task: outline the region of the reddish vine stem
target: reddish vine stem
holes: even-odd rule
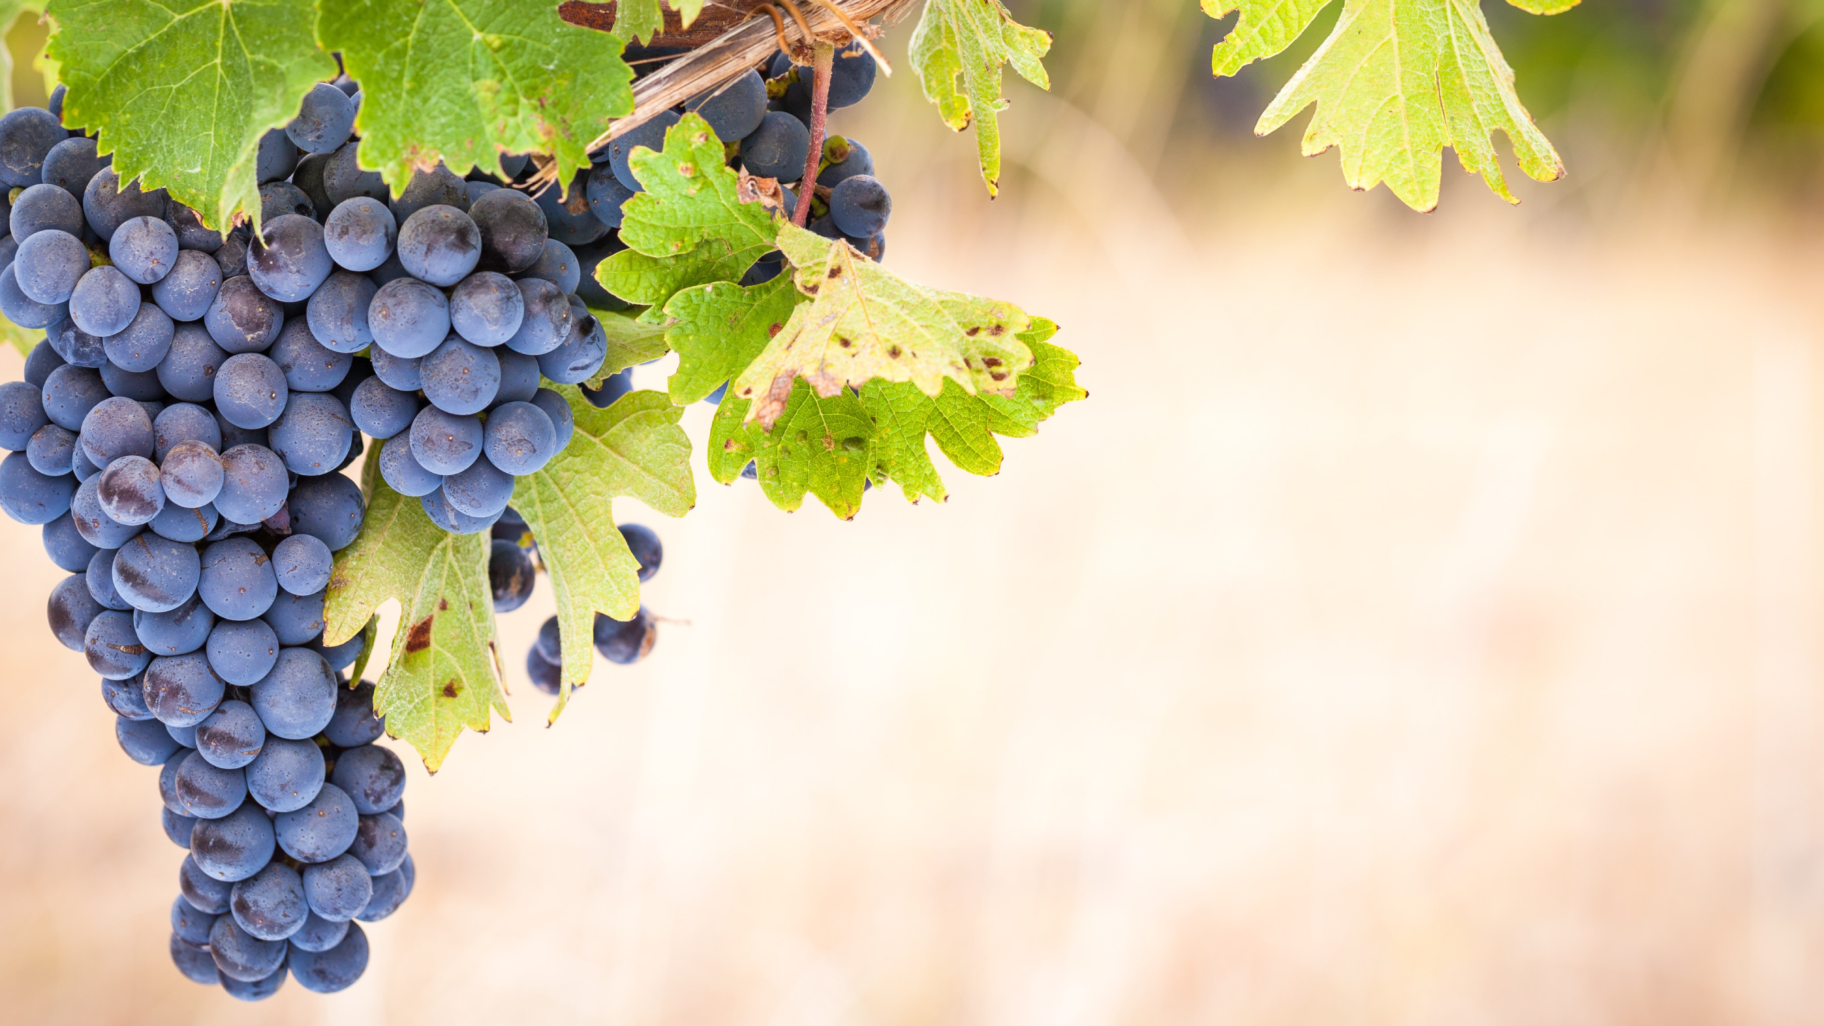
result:
[[[793,217],[793,223],[802,228],[806,225],[820,165],[826,128],[828,94],[832,75],[835,48],[831,43],[818,39],[814,45],[814,69],[810,131],[810,145]]]

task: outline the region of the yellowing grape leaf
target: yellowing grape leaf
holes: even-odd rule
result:
[[[377,461],[369,460],[364,473],[367,507],[364,525],[356,540],[337,554],[325,600],[325,645],[342,644],[364,630],[376,608],[392,598],[401,601],[403,611],[386,670],[377,683],[374,699],[375,714],[385,716],[388,733],[413,745],[430,771],[436,772],[464,727],[484,732],[491,727],[490,709],[511,720],[502,690],[488,566],[490,537],[486,532],[461,536],[449,534],[428,519],[418,499],[399,496],[378,477]]]
[[[922,287],[898,277],[839,240],[832,241],[792,225],[779,226],[778,245],[792,265],[795,284],[814,300],[799,306],[761,354],[732,382],[729,395],[753,401],[752,414],[768,429],[785,408],[797,378],[806,378],[820,397],[831,398],[850,385],[857,387],[874,378],[913,382],[925,395],[938,395],[946,378],[957,381],[968,394],[980,391],[1013,393],[1019,375],[1032,361],[1031,352],[1017,336],[1028,327],[1029,317],[1012,304]]]
[[[646,190],[626,201],[619,238],[628,247],[598,264],[597,280],[610,292],[628,302],[662,309],[672,296],[686,288],[717,281],[737,281],[757,258],[774,249],[775,218],[761,204],[741,201],[738,174],[726,166],[724,147],[704,120],[689,113],[668,131],[663,152],[637,147],[630,156],[630,169]]]
[[[551,580],[556,602],[563,656],[562,691],[549,716],[554,721],[566,705],[571,689],[587,681],[592,666],[594,613],[601,612],[622,620],[631,619],[640,607],[638,567],[616,525],[612,501],[618,496],[632,496],[658,512],[683,517],[695,504],[694,480],[689,466],[690,440],[678,424],[683,412],[658,391],[634,391],[602,410],[588,403],[573,386],[558,386],[575,414],[575,432],[570,444],[541,470],[517,480],[512,503],[530,527]]]
[[[1452,147],[1465,170],[1481,175],[1493,192],[1514,203],[1490,136],[1498,130],[1507,136],[1521,171],[1540,181],[1553,181],[1564,174],[1561,159],[1518,99],[1512,71],[1493,40],[1477,0],[1344,0],[1343,12],[1330,35],[1263,113],[1255,131],[1264,135],[1280,127],[1307,106],[1316,105],[1301,146],[1307,156],[1340,146],[1345,179],[1352,188],[1366,190],[1383,183],[1412,208],[1427,212],[1437,205],[1444,147]],[[1240,10],[1235,28],[1214,48],[1213,69],[1216,75],[1231,75],[1248,63],[1279,53],[1303,32],[1330,0],[1201,0],[1204,11],[1215,19]],[[1556,0],[1526,0],[1517,6],[1536,11],[1563,10]]]
[[[789,275],[783,274],[771,281],[746,288],[726,281],[681,291],[665,306],[665,313],[677,322],[664,333],[668,346],[679,353],[679,366],[667,384],[672,401],[681,405],[701,400],[748,367],[789,320],[795,307],[805,300]]]
[[[829,397],[820,396],[801,379],[794,388],[770,431],[746,420],[751,402],[728,393],[719,406],[712,424],[708,457],[712,477],[725,484],[735,481],[749,461],[757,462],[758,479],[763,492],[774,505],[789,512],[799,508],[807,491],[815,495],[838,517],[851,520],[859,510],[874,458],[874,424],[852,391],[845,389]]]
[[[113,166],[124,182],[138,177],[146,189],[166,187],[173,198],[197,210],[206,224],[219,229],[239,213],[260,210],[255,164],[260,136],[292,119],[312,84],[336,76],[335,60],[317,46],[309,29],[316,17],[312,0],[54,0],[47,9],[56,26],[47,50],[67,88],[63,110],[64,124],[98,133],[99,152],[113,154]]]
[[[661,0],[618,0],[614,25],[615,33],[629,39],[644,39],[649,45],[653,36],[663,32],[664,24]],[[684,27],[688,28],[700,14],[705,0],[665,0],[666,5],[679,13]]]
[[[997,116],[1010,105],[1002,93],[1002,64],[1010,63],[1024,79],[1047,91],[1050,83],[1042,61],[1052,42],[1049,33],[1017,24],[999,0],[929,0],[909,42],[909,56],[927,98],[937,105],[944,121],[957,132],[975,122],[982,175],[991,195],[997,194],[1001,171],[1001,147]],[[957,77],[963,79],[961,92],[957,87]]]
[[[1038,425],[1065,403],[1087,397],[1075,381],[1076,355],[1046,342],[1056,331],[1055,324],[1038,317],[1021,337],[1034,354],[1034,364],[1020,376],[1014,395],[967,394],[954,380],[946,380],[938,397],[927,396],[910,383],[874,380],[861,389],[860,404],[874,422],[875,483],[897,482],[910,502],[926,496],[943,502],[948,496],[925,445],[927,433],[955,467],[981,476],[998,474],[1004,454],[994,435],[1015,438],[1036,434]]]
[[[613,119],[632,112],[631,70],[619,56],[625,37],[570,25],[558,16],[556,4],[506,0],[322,0],[315,33],[325,49],[341,51],[347,72],[362,85],[363,99],[356,126],[362,137],[361,164],[379,171],[396,195],[406,187],[415,168],[429,168],[441,158],[459,177],[475,166],[498,175],[500,153],[538,150],[554,157],[561,182],[589,163],[588,148]]]

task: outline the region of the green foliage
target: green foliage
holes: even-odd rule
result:
[[[616,13],[615,32],[630,39],[638,39],[650,42],[653,36],[661,32],[664,24],[660,0],[619,0]],[[705,0],[664,0],[666,6],[679,13],[684,26],[688,27],[700,14]]]
[[[334,59],[317,47],[308,30],[315,16],[311,0],[134,0],[53,0],[48,9],[58,28],[47,47],[50,56],[61,63],[65,124],[97,132],[100,152],[113,154],[113,165],[124,181],[138,177],[145,188],[166,187],[174,198],[196,209],[206,223],[220,228],[240,212],[256,215],[260,207],[254,164],[260,135],[291,120],[312,84],[337,74]]]
[[[631,619],[640,606],[637,564],[616,526],[612,500],[628,495],[669,516],[682,517],[696,504],[694,482],[689,465],[690,440],[678,425],[682,412],[657,391],[630,392],[605,410],[594,407],[572,386],[559,386],[576,417],[575,433],[568,447],[539,471],[517,480],[513,502],[535,537],[555,595],[563,649],[562,694],[549,715],[553,722],[562,711],[573,687],[587,681],[591,668],[594,613],[599,611],[621,620]]]
[[[625,202],[619,239],[629,247],[597,265],[597,280],[609,291],[627,302],[662,309],[676,293],[697,285],[737,280],[757,258],[774,248],[774,221],[760,205],[739,200],[739,176],[727,166],[723,146],[705,121],[689,113],[668,131],[663,153],[639,147],[630,156],[630,166],[645,190]]]
[[[592,309],[591,312],[602,326],[607,342],[606,360],[592,383],[592,387],[599,387],[599,381],[626,368],[658,359],[668,351],[664,330],[624,314]]]
[[[363,165],[379,170],[396,195],[409,183],[414,167],[429,167],[442,158],[458,176],[475,167],[498,174],[500,152],[543,151],[555,158],[561,181],[589,163],[587,148],[612,119],[632,112],[631,71],[619,56],[625,37],[572,26],[558,18],[555,4],[494,0],[321,0],[316,27],[323,48],[340,51],[349,74],[362,84],[363,101],[358,120]]]
[[[809,491],[841,519],[852,519],[860,509],[866,480],[873,465],[874,424],[854,394],[846,389],[829,397],[819,396],[802,378],[796,382],[770,432],[755,422],[746,422],[751,402],[731,393],[724,398],[713,421],[709,449],[709,465],[713,477],[724,484],[735,480],[749,461],[756,461],[759,482],[765,495],[778,509],[797,511]]]
[[[795,285],[813,301],[797,308],[759,356],[731,383],[730,394],[755,401],[754,415],[769,429],[789,398],[794,379],[804,377],[824,399],[875,379],[911,382],[927,395],[938,395],[946,378],[957,381],[970,395],[979,390],[1012,393],[1020,373],[1031,363],[1031,353],[1017,336],[1029,324],[1027,314],[1010,304],[917,286],[872,262],[841,240],[832,241],[792,225],[780,225],[777,244],[794,267]]]
[[[997,195],[1001,173],[1001,150],[998,115],[1009,106],[1002,93],[1002,65],[1010,63],[1022,78],[1043,89],[1051,88],[1042,60],[1052,44],[1049,33],[1017,24],[999,0],[929,0],[910,40],[910,60],[928,98],[937,105],[943,120],[957,132],[975,123],[982,174],[990,195]],[[960,92],[956,86],[959,75],[963,82]]]
[[[682,405],[701,400],[747,368],[791,318],[794,309],[806,299],[796,288],[790,275],[782,274],[771,281],[748,288],[724,281],[679,292],[667,305],[664,312],[676,322],[664,335],[668,346],[679,353],[680,365],[669,381],[671,400]]]
[[[1436,207],[1444,146],[1452,147],[1466,171],[1482,175],[1492,191],[1513,202],[1490,137],[1496,130],[1506,134],[1522,172],[1546,182],[1563,175],[1563,162],[1517,98],[1513,74],[1491,36],[1477,0],[1344,0],[1343,12],[1330,36],[1262,114],[1257,130],[1261,135],[1275,130],[1308,106],[1317,106],[1301,145],[1306,156],[1341,147],[1344,176],[1352,187],[1365,190],[1383,182],[1408,205],[1423,212]],[[1215,19],[1240,11],[1235,26],[1213,51],[1213,73],[1230,76],[1247,64],[1280,52],[1308,28],[1312,20],[1332,0],[1201,0],[1205,12]],[[1526,0],[1515,5],[1537,13],[1554,13],[1571,6],[1563,0]]]
[[[336,559],[325,600],[325,644],[341,644],[367,629],[377,607],[390,600],[399,600],[403,611],[386,670],[377,683],[374,699],[375,712],[386,717],[388,733],[413,745],[431,772],[438,770],[463,728],[486,732],[491,726],[490,709],[511,720],[500,685],[500,670],[488,572],[489,535],[450,535],[429,520],[417,499],[402,497],[379,479],[376,461],[368,461],[364,478],[368,509],[361,533]]]

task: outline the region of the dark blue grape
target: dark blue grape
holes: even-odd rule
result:
[[[372,897],[372,884],[369,872],[361,860],[350,854],[344,854],[326,862],[307,866],[302,873],[305,898],[311,912],[325,920],[346,922],[363,910]]]
[[[421,388],[420,358],[403,358],[392,355],[376,345],[369,352],[371,366],[375,377],[392,389],[407,392],[415,392]]]
[[[483,452],[484,436],[482,425],[476,417],[452,414],[434,406],[427,406],[415,416],[410,432],[412,457],[427,471],[443,476],[458,473],[472,465]]]
[[[224,239],[222,245],[212,254],[218,266],[221,279],[225,281],[233,278],[247,276],[246,254],[250,244],[250,231],[245,225],[229,233]]]
[[[325,347],[339,353],[356,353],[366,348],[375,340],[370,324],[371,308],[378,289],[368,276],[345,270],[335,270],[310,299],[305,312],[311,334]]]
[[[129,541],[117,552],[112,572],[116,592],[136,609],[154,613],[174,611],[189,600],[195,592],[201,565],[194,544],[176,542],[149,532],[144,532]]]
[[[528,650],[526,665],[528,677],[539,690],[547,694],[555,696],[561,693],[561,665],[547,661],[535,645]]]
[[[243,524],[257,524],[276,515],[285,505],[289,478],[283,460],[272,450],[256,444],[245,444],[230,448],[221,455],[223,482],[221,490],[213,501],[216,508],[227,519]]]
[[[105,265],[88,269],[76,284],[69,297],[69,316],[76,326],[87,333],[104,338],[125,329],[137,313],[141,302],[140,287],[117,268]]]
[[[204,646],[213,629],[215,618],[199,598],[193,596],[175,609],[162,612],[134,611],[133,618],[136,635],[145,647],[156,656],[171,656],[184,655],[198,651]]]
[[[103,513],[117,524],[135,526],[150,523],[165,506],[165,498],[157,465],[141,456],[127,456],[115,460],[98,475],[96,498]]]
[[[512,541],[494,540],[490,546],[489,575],[494,608],[497,613],[510,612],[519,608],[528,600],[536,585],[536,573],[528,553]]]
[[[604,409],[609,407],[632,390],[632,368],[626,368],[605,378],[599,388],[591,388],[584,384],[580,389],[585,399],[597,408]]]
[[[166,723],[166,728],[171,737],[178,742],[183,749],[195,749],[195,726],[181,727]]]
[[[570,247],[554,239],[546,239],[540,257],[520,275],[520,280],[539,278],[557,285],[560,291],[567,295],[576,291],[579,279],[579,262]]]
[[[564,397],[550,389],[540,388],[531,401],[551,418],[555,432],[553,453],[560,452],[567,448],[574,432],[574,414]]]
[[[262,184],[289,178],[296,167],[300,156],[298,149],[283,129],[271,129],[262,135],[256,157],[256,179]]]
[[[242,770],[260,755],[266,740],[266,731],[256,712],[246,702],[232,699],[225,701],[194,729],[198,755],[211,765],[227,770]]]
[[[168,204],[165,220],[177,237],[181,250],[196,250],[205,255],[212,254],[221,248],[224,242],[222,234],[204,225],[200,216],[195,210],[181,203],[173,201]]]
[[[149,416],[154,416],[162,410],[165,393],[154,372],[135,373],[126,371],[110,363],[103,366],[99,372],[104,382],[113,395],[130,398],[139,402],[146,408]]]
[[[481,234],[475,223],[467,214],[453,206],[437,204],[416,211],[400,225],[397,248],[400,261],[407,271],[422,281],[440,287],[454,286],[476,268],[481,252]]]
[[[265,351],[276,338],[284,321],[283,312],[276,301],[262,292],[250,276],[226,276],[203,317],[203,324],[211,337],[223,350],[231,354],[256,353]]]
[[[41,172],[43,183],[64,190],[73,202],[76,210],[80,212],[80,199],[89,181],[103,168],[111,165],[111,156],[98,156],[96,140],[79,136],[73,136],[55,144],[46,156]]]
[[[491,465],[510,475],[522,476],[538,471],[558,452],[556,427],[546,412],[530,402],[513,402],[498,408],[492,413],[484,430],[484,448]]]
[[[45,158],[51,149],[69,136],[56,115],[42,108],[18,107],[0,118],[0,182],[9,187],[24,187],[39,183]]]
[[[453,335],[420,361],[420,373],[425,397],[437,408],[449,414],[460,415],[477,414],[486,409],[497,394],[500,382],[500,367],[498,359],[492,351]]]
[[[300,188],[288,182],[272,182],[261,186],[259,190],[262,224],[286,215],[295,215],[315,220],[317,216],[315,205],[307,193]]]
[[[294,740],[309,738],[321,731],[335,713],[337,684],[334,673],[320,655],[305,648],[282,648],[275,666],[252,690],[251,703],[271,735]],[[273,625],[282,643],[285,637],[277,625]]]
[[[223,990],[232,997],[244,1002],[257,1002],[267,999],[281,989],[289,975],[288,967],[282,964],[277,970],[267,976],[255,981],[240,981],[224,975],[220,977],[220,984]]]
[[[832,190],[830,201],[831,215],[837,227],[847,236],[868,237],[880,233],[885,227],[891,214],[892,204],[890,196],[882,183],[872,176],[863,174],[846,178]]]
[[[215,615],[225,620],[249,620],[261,616],[271,605],[277,595],[277,584],[267,556],[254,541],[236,536],[213,543],[202,554],[198,592]]]
[[[225,683],[212,672],[203,653],[194,652],[178,656],[162,656],[152,659],[145,671],[142,687],[148,709],[163,723],[180,727],[195,727],[219,705],[225,693]]]
[[[185,857],[181,863],[179,878],[180,892],[190,904],[205,913],[218,916],[228,913],[232,885],[204,872],[192,854]]]
[[[263,428],[272,424],[282,413],[289,398],[289,390],[284,371],[268,356],[258,353],[243,353],[228,357],[215,376],[214,397],[218,414],[234,425],[249,429]]]
[[[402,225],[414,213],[429,206],[446,205],[466,212],[470,205],[465,182],[440,162],[430,171],[415,170],[412,178],[401,194],[390,201],[389,209],[396,222]]]
[[[54,184],[35,184],[24,189],[13,202],[9,216],[9,229],[13,237],[21,243],[38,233],[55,229],[80,238],[85,227],[80,199]]]
[[[639,564],[638,579],[642,582],[650,580],[658,571],[662,562],[663,548],[657,533],[640,524],[624,524],[617,526],[631,553]]]
[[[137,374],[154,371],[168,354],[174,337],[175,325],[164,311],[152,303],[142,303],[132,322],[120,333],[103,340],[104,349],[112,366]]]
[[[768,100],[765,81],[758,71],[750,70],[740,76],[685,103],[686,110],[702,116],[721,141],[730,142],[742,139],[757,129],[767,112]]]
[[[339,551],[353,541],[360,529],[364,517],[365,507],[359,487],[351,480],[342,474],[331,474],[320,477],[299,479],[292,492],[288,503],[293,534],[307,534],[319,538],[333,551]]]
[[[833,63],[827,97],[827,107],[831,110],[853,106],[866,97],[873,86],[877,72],[877,65],[872,55],[857,41],[837,51]]]
[[[767,114],[758,128],[741,141],[740,153],[744,168],[755,177],[774,178],[783,183],[797,182],[802,176],[810,145],[809,132],[804,123],[789,113],[773,111]]]
[[[438,490],[442,483],[442,477],[423,468],[413,455],[410,434],[400,434],[386,440],[379,453],[379,469],[386,484],[401,495],[415,497],[427,495]]]
[[[543,376],[561,384],[579,384],[590,379],[599,371],[606,359],[607,341],[603,328],[593,315],[585,314],[573,323],[570,332],[563,344],[551,351],[537,356]]]
[[[67,304],[42,304],[32,299],[21,290],[16,276],[17,264],[16,260],[0,270],[0,314],[17,326],[25,328],[49,328],[69,315]]]
[[[351,798],[333,783],[325,783],[312,801],[299,809],[279,814],[274,823],[279,846],[289,855],[303,862],[324,862],[346,852],[358,829],[358,814]]]
[[[429,519],[440,528],[452,534],[463,535],[477,534],[490,530],[499,517],[499,512],[490,517],[474,517],[458,510],[447,501],[441,488],[435,492],[419,498],[420,504]]]
[[[603,226],[612,229],[621,228],[624,218],[624,205],[636,192],[621,183],[610,164],[596,165],[590,172],[585,187],[585,194],[590,211]]]
[[[231,883],[250,877],[270,862],[275,850],[275,834],[272,823],[258,804],[249,801],[227,816],[216,820],[199,820],[192,831],[191,856],[200,872],[214,880]]]
[[[353,357],[326,347],[319,343],[305,319],[293,319],[286,322],[277,339],[267,354],[284,374],[288,388],[294,393],[303,392],[315,393],[331,391],[347,377],[353,362]]]
[[[293,535],[281,541],[272,552],[273,565],[279,586],[286,592],[293,595],[309,595],[319,593],[327,586],[333,563],[332,553],[321,540],[309,535]]]
[[[40,304],[54,305],[68,302],[77,283],[91,268],[90,253],[78,237],[59,229],[47,229],[36,233],[22,241],[13,265],[19,289],[29,298]]]
[[[384,734],[384,718],[375,716],[373,708],[374,684],[364,680],[356,686],[338,688],[336,711],[328,725],[324,727],[323,735],[330,743],[343,748],[351,748],[371,743]]]
[[[50,422],[44,407],[41,389],[23,381],[0,383],[0,447],[12,451],[25,451],[35,433]]]
[[[325,645],[321,636],[307,646],[325,659],[332,670],[340,671],[347,670],[354,662],[359,655],[362,645],[362,636],[358,633],[339,645],[331,646]]]
[[[219,768],[207,762],[197,750],[186,753],[175,775],[173,791],[185,815],[200,820],[211,820],[224,818],[239,808],[246,799],[247,791],[243,770]]]
[[[504,343],[518,331],[524,314],[524,302],[518,285],[503,274],[491,271],[478,271],[464,279],[456,286],[449,298],[452,328],[467,341],[477,346],[492,347]]]
[[[294,947],[291,956],[291,971],[301,986],[315,993],[335,993],[352,986],[363,974],[369,959],[368,941],[358,925],[351,922],[343,939],[333,947],[320,953]]]
[[[218,916],[202,911],[179,894],[174,900],[170,912],[170,918],[173,935],[178,937],[191,944],[201,945],[207,943],[210,929]]]
[[[161,723],[154,719],[132,720],[121,717],[116,720],[117,740],[123,750],[134,762],[147,766],[159,766],[181,747],[169,734]]]
[[[333,152],[348,142],[354,123],[357,109],[349,96],[330,83],[318,83],[304,96],[299,114],[285,126],[285,135],[300,151],[320,154]]]
[[[307,919],[302,928],[289,939],[294,953],[298,951],[316,953],[332,950],[345,937],[350,927],[350,922],[326,920],[313,912]]]
[[[88,458],[98,466],[106,467],[115,460],[127,456],[151,457],[157,450],[152,418],[138,402],[124,397],[111,397],[94,406],[85,416],[80,431],[80,444]]]
[[[280,738],[268,733],[260,752],[245,770],[250,795],[262,808],[281,813],[303,809],[318,795],[326,780],[324,759],[321,748],[312,741]]]
[[[46,329],[46,340],[59,357],[67,364],[75,367],[98,370],[108,364],[105,341],[99,337],[88,334],[75,326],[74,322],[66,317]]]
[[[57,584],[51,591],[47,605],[47,616],[53,634],[64,647],[77,652],[84,651],[84,639],[89,625],[104,609],[88,592],[86,573],[73,573]]]
[[[451,325],[448,301],[441,291],[413,278],[399,278],[380,287],[369,305],[368,320],[375,344],[392,355],[408,359],[422,357],[433,351],[449,334]]]
[[[251,936],[264,941],[277,941],[287,938],[302,926],[308,912],[303,883],[298,872],[278,861],[263,868],[253,876],[234,885],[230,901],[230,911],[236,923]]]
[[[357,196],[365,196],[384,203],[388,198],[388,190],[379,172],[363,170],[358,163],[358,142],[351,141],[338,148],[323,165],[322,183],[326,196],[335,206]]]
[[[501,186],[488,181],[465,181],[465,190],[469,204],[469,209],[472,217],[474,204],[484,196],[491,192],[501,191]]]
[[[79,532],[91,544],[102,550],[114,550],[144,529],[139,526],[119,524],[102,510],[99,495],[99,480],[95,477],[91,477],[78,486],[68,507]],[[4,478],[5,462],[0,460],[0,478]]]
[[[172,960],[182,975],[193,982],[208,985],[216,984],[220,979],[218,971],[206,945],[194,945],[174,935],[169,938],[169,950]]]
[[[372,922],[381,920],[394,913],[410,894],[414,872],[412,858],[409,852],[400,868],[394,872],[373,878],[374,896],[364,910],[356,916],[357,921]]]
[[[17,522],[33,525],[48,524],[71,511],[77,485],[72,476],[47,476],[33,469],[25,452],[14,452],[0,460],[0,509]],[[82,537],[90,539],[85,531]]]
[[[225,481],[225,471],[221,456],[206,440],[190,439],[173,446],[166,455],[161,466],[161,483],[168,501],[178,507],[197,509],[212,505],[221,492]]]
[[[644,190],[632,171],[630,160],[634,150],[641,147],[656,151],[663,150],[667,131],[681,120],[680,115],[671,111],[666,111],[610,142],[608,163],[614,176],[625,188],[636,192]]]
[[[221,520],[212,503],[191,509],[168,501],[164,508],[146,525],[154,534],[174,541],[192,543],[200,542],[216,529]]]
[[[363,381],[355,391],[350,408],[350,414],[356,427],[366,434],[376,439],[389,439],[409,428],[418,412],[419,403],[415,394],[390,388],[377,376]]]
[[[843,180],[858,175],[871,175],[875,172],[871,155],[864,145],[851,138],[836,136],[826,141],[824,154],[829,163],[819,174],[817,184],[832,189]]]
[[[391,281],[411,277],[400,262],[396,250],[385,259],[380,266],[369,272],[369,277],[377,285],[383,287]]]
[[[90,561],[98,550],[81,537],[70,514],[66,514],[44,525],[41,537],[46,553],[54,564],[67,572],[75,573],[85,571]]]
[[[330,473],[341,465],[350,448],[354,431],[348,412],[334,395],[310,392],[292,394],[280,419],[270,426],[269,435],[271,449],[282,458],[287,469],[302,476],[315,476]]]
[[[512,351],[503,347],[494,350],[500,365],[501,383],[489,408],[490,412],[510,403],[525,403],[531,400],[540,386],[541,372],[536,357]]]
[[[463,471],[445,477],[442,487],[444,500],[460,513],[479,519],[494,519],[503,513],[512,496],[514,488],[514,476],[498,469],[490,460],[479,460]]]
[[[522,299],[522,320],[516,332],[506,340],[505,345],[513,351],[533,356],[541,356],[560,347],[572,331],[574,315],[567,296],[558,285],[542,278],[522,278],[517,283]]]
[[[195,250],[181,250],[176,257],[171,271],[152,288],[153,298],[158,307],[174,321],[191,322],[203,318],[210,308],[222,284],[221,268],[212,257]]]
[[[109,241],[108,253],[113,262],[128,278],[142,285],[150,285],[165,278],[173,267],[179,250],[179,242],[175,231],[162,217],[140,216],[125,221]]]
[[[54,424],[47,424],[32,433],[26,444],[26,460],[40,475],[63,476],[70,472],[77,453],[77,434],[63,429]]]
[[[50,375],[57,367],[65,365],[66,361],[57,352],[49,338],[42,340],[33,347],[25,362],[23,373],[24,380],[40,390],[44,387]]]
[[[132,607],[114,591],[112,575],[112,565],[118,549],[98,548],[96,555],[92,557],[89,567],[85,572],[85,584],[94,600],[105,609],[132,612]]]
[[[321,635],[325,625],[323,617],[324,595],[321,591],[300,596],[281,590],[276,597],[273,605],[262,618],[271,626],[282,646],[303,646]]]
[[[211,668],[228,683],[244,687],[255,684],[269,673],[277,661],[279,643],[271,627],[261,620],[252,619],[244,621],[222,620],[215,625],[204,648]]]
[[[611,662],[624,665],[636,662],[648,655],[656,640],[657,623],[643,605],[630,621],[621,621],[598,613],[594,620],[593,639],[596,650]]]
[[[397,221],[387,205],[371,197],[357,196],[335,206],[324,223],[324,240],[330,256],[340,266],[352,272],[367,272],[379,267],[394,250],[397,234]]]
[[[546,215],[537,202],[516,190],[497,189],[475,200],[467,210],[480,234],[482,249],[479,266],[486,270],[509,274],[518,273],[534,265],[545,254],[549,228]]]
[[[534,646],[540,657],[551,663],[562,664],[561,627],[557,617],[552,615],[544,621],[535,640]]]
[[[548,237],[573,247],[594,242],[608,234],[611,229],[596,216],[590,205],[587,194],[587,181],[592,169],[586,167],[579,170],[565,189],[559,189],[555,183],[536,196],[536,202],[547,221]]]
[[[168,838],[176,845],[187,850],[196,820],[191,817],[184,816],[166,808],[161,810],[161,824]]]
[[[269,439],[266,428],[247,429],[234,425],[218,415],[218,425],[221,429],[223,438],[222,451],[241,445],[265,445]]]
[[[175,730],[167,725],[167,730],[181,747],[162,764],[158,781],[158,789],[161,800],[166,808],[187,816],[184,806],[177,793],[177,776],[185,759],[194,753],[185,745],[185,739],[181,730]],[[189,731],[193,734],[193,728]]]
[[[298,302],[308,299],[331,274],[333,263],[325,245],[322,225],[309,217],[296,214],[283,214],[265,222],[257,239],[248,250],[248,275],[261,292],[280,302]]]
[[[576,251],[579,267],[579,282],[573,299],[581,301],[587,308],[614,311],[628,310],[629,305],[606,290],[597,277],[602,263],[614,254],[626,248],[617,237],[611,236],[594,244],[578,247]]]
[[[218,969],[225,978],[252,983],[277,973],[287,957],[288,947],[284,941],[263,940],[253,936],[237,923],[232,915],[223,915],[212,926],[209,948]],[[252,878],[257,869],[236,880]],[[200,852],[195,852],[199,865],[203,864]]]
[[[200,325],[177,324],[169,351],[156,370],[158,381],[173,398],[192,403],[212,401],[215,377],[229,356]]]

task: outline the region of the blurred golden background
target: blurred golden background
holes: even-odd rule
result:
[[[1050,95],[1009,79],[1004,198],[989,202],[974,165],[974,140],[944,131],[906,67],[834,122],[869,145],[896,199],[890,265],[916,280],[1010,299],[1058,321],[1091,397],[1015,443],[997,480],[949,472],[950,503],[915,507],[879,491],[851,524],[816,507],[780,514],[747,481],[725,489],[699,473],[700,506],[682,522],[625,509],[660,532],[668,555],[646,599],[667,621],[652,657],[632,669],[602,665],[555,728],[523,673],[524,651],[551,608],[548,586],[501,624],[516,723],[464,738],[435,780],[415,768],[407,799],[419,885],[400,913],[377,926],[367,978],[335,997],[288,988],[258,1007],[180,979],[165,952],[180,852],[160,832],[155,772],[120,755],[92,672],[45,629],[44,598],[58,577],[30,527],[1,525],[4,714],[0,722],[0,1019],[24,1023],[647,1024],[1097,1026],[1364,1024],[1800,1023],[1824,1018],[1824,688],[1820,679],[1818,506],[1824,22],[1798,0],[1599,0],[1551,20],[1486,6],[1528,102],[1570,167],[1560,184],[1514,183],[1525,203],[1511,209],[1447,160],[1443,206],[1430,216],[1343,186],[1335,156],[1297,157],[1302,121],[1256,141],[1253,120],[1317,38],[1232,82],[1207,79],[1208,50],[1223,30],[1187,0],[1033,0],[1014,13],[1056,34]],[[27,56],[13,70],[20,102],[44,92]],[[698,404],[684,422],[700,447],[711,409]],[[8,36],[28,56],[36,25]]]

